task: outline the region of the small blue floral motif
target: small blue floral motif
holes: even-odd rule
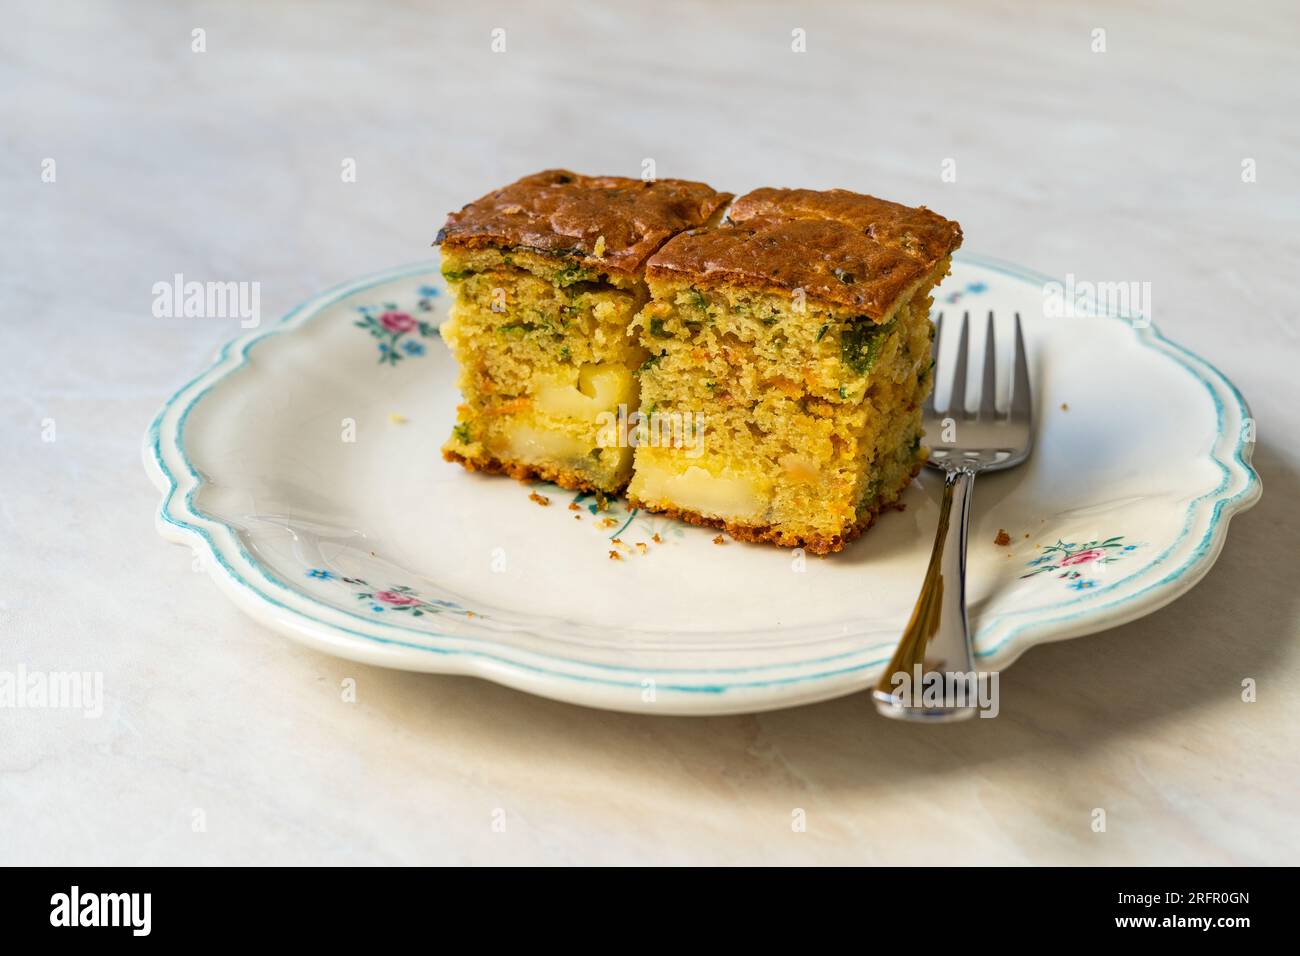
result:
[[[442,294],[438,287],[428,284],[423,284],[417,289],[417,293],[420,297],[418,304],[419,310],[426,312],[432,311],[434,307],[432,300],[438,297]]]
[[[354,322],[355,326],[367,330],[372,337],[378,339],[379,363],[395,365],[406,356],[417,357],[425,354],[425,347],[416,337],[404,338],[415,333],[421,338],[429,338],[438,335],[437,328],[431,323],[400,310],[396,303],[386,302],[378,306],[361,306],[357,308],[360,318]]]
[[[1099,566],[1116,562],[1142,545],[1136,544],[1123,544],[1123,534],[1102,540],[1093,540],[1080,543],[1059,541],[1043,549],[1042,555],[1026,563],[1026,567],[1032,569],[1020,577],[1027,578],[1047,572],[1056,572],[1055,576],[1066,581],[1069,588],[1079,591],[1090,590],[1098,585],[1096,578],[1086,577],[1084,572]]]
[[[395,585],[385,589],[377,589],[362,578],[342,577],[341,581],[355,588],[354,597],[367,604],[370,610],[375,613],[398,612],[413,617],[449,612],[458,613],[467,617],[479,616],[455,603],[438,599],[424,598],[408,586]]]
[[[607,498],[603,503],[601,497],[590,491],[581,491],[574,496],[572,503],[584,506],[589,513],[594,516],[599,512],[607,508],[609,503]]]
[[[378,614],[398,612],[410,617],[454,613],[470,618],[483,617],[451,601],[423,597],[409,586],[395,585],[385,589],[376,588],[363,579],[338,575],[330,570],[314,568],[306,571],[306,577],[329,581],[337,580],[351,587],[355,598],[364,603],[371,612]]]
[[[606,498],[602,501],[601,496],[594,493],[582,491],[575,494],[572,499],[572,504],[577,505],[593,516],[603,516],[612,520],[607,538],[612,539],[621,537],[634,522],[641,533],[647,536],[658,535],[662,538],[670,537],[684,538],[683,522],[628,507],[618,499]],[[558,486],[552,486],[557,493],[564,493]]]
[[[943,301],[949,304],[953,304],[959,301],[965,296],[978,295],[986,292],[988,288],[987,284],[981,281],[974,281],[967,283],[963,289],[956,290],[949,293],[943,297]]]
[[[576,494],[571,503],[584,507],[593,516],[603,513],[616,523],[612,532],[608,537],[612,539],[619,536],[638,515],[640,509],[627,509],[619,500],[584,491]]]

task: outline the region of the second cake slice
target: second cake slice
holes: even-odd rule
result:
[[[647,264],[647,280],[653,297],[636,319],[641,343],[650,355],[639,377],[643,415],[673,422],[698,422],[691,442],[641,442],[628,494],[634,505],[725,528],[734,536],[829,553],[860,533],[881,509],[896,501],[923,461],[921,405],[931,386],[930,290],[948,272],[950,255],[961,243],[961,227],[935,213],[845,191],[761,189],[737,199],[723,225],[681,235],[664,246]]]

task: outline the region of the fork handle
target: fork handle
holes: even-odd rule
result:
[[[965,602],[965,582],[968,523],[975,475],[972,470],[959,468],[947,473],[934,546],[918,601],[894,655],[872,694],[879,713],[892,718],[925,722],[942,722],[968,718],[976,713],[974,685],[968,685],[962,694],[950,679],[943,682],[943,706],[921,703],[921,687],[917,685],[917,675],[958,672],[964,676],[975,672],[969,636]]]

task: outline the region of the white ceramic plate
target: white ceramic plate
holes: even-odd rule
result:
[[[368,663],[421,671],[475,675],[548,697],[611,709],[682,714],[757,712],[864,690],[889,657],[914,601],[932,541],[942,480],[927,470],[909,490],[904,511],[888,513],[844,552],[821,560],[758,544],[712,543],[716,533],[616,506],[596,514],[592,498],[540,485],[549,507],[529,499],[530,488],[505,478],[469,474],[437,453],[455,418],[454,366],[435,329],[445,315],[447,297],[433,264],[419,264],[349,283],[298,307],[278,323],[230,342],[210,369],[175,394],[151,424],[145,446],[146,468],[163,495],[156,522],[163,537],[195,547],[223,591],[257,620],[319,650]],[[1249,411],[1236,389],[1209,364],[1139,324],[1115,317],[1045,318],[1043,277],[987,260],[964,257],[941,287],[936,309],[998,314],[1004,347],[1013,313],[1022,315],[1037,403],[1037,448],[1027,465],[977,482],[969,561],[969,609],[981,668],[1003,668],[1034,644],[1092,633],[1149,614],[1195,585],[1221,551],[1230,516],[1257,501],[1261,484],[1252,468]],[[1007,548],[993,543],[1001,528],[1013,539]]]

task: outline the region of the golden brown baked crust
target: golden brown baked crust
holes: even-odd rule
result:
[[[593,270],[638,274],[647,260],[673,234],[702,225],[732,197],[701,183],[671,179],[651,181],[621,177],[593,177],[562,170],[550,170],[527,176],[450,214],[434,243],[449,248],[519,248],[569,258]]]
[[[723,225],[690,231],[669,241],[647,263],[647,277],[668,279],[678,276],[705,283],[742,285],[787,290],[802,288],[809,298],[857,310],[879,321],[887,315],[894,303],[961,245],[961,226],[923,207],[911,207],[840,189],[826,191],[762,188],[742,196],[732,206]]]
[[[504,461],[494,456],[488,455],[478,458],[467,456],[456,451],[443,449],[442,453],[444,460],[462,465],[468,472],[480,471],[486,474],[502,474],[524,483],[538,480],[551,482],[564,489],[584,491],[614,497],[621,493],[627,484],[613,491],[599,488],[584,476],[555,464],[531,464],[515,461]]]

